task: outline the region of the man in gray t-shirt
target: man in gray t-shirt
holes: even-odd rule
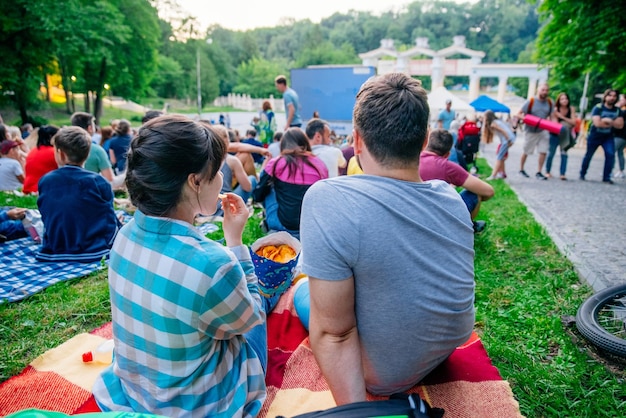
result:
[[[310,343],[316,359],[338,405],[366,400],[366,391],[376,394],[385,395],[410,389],[469,338],[474,324],[474,259],[472,222],[463,201],[451,186],[441,181],[422,182],[419,173],[419,157],[427,135],[429,111],[426,93],[417,81],[401,73],[391,73],[368,80],[358,93],[354,110],[354,149],[365,174],[324,180],[313,185],[305,196],[302,208],[301,227],[303,272],[309,276],[310,304]]]
[[[547,180],[548,178],[542,174],[542,170],[549,147],[549,135],[548,131],[533,126],[525,125],[524,129],[525,135],[525,142],[520,163],[520,176],[529,177],[524,168],[527,156],[533,153],[536,147],[538,153],[538,169],[534,177],[540,180]],[[521,119],[526,114],[530,114],[543,119],[548,119],[553,109],[553,105],[551,100],[548,96],[549,89],[548,85],[544,83],[539,86],[538,92],[537,96],[526,101],[520,110],[519,115]]]

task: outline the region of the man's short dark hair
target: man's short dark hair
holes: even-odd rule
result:
[[[144,124],[150,120],[158,117],[163,115],[163,112],[158,110],[150,110],[146,112],[141,121],[142,123],[143,124]]]
[[[427,93],[421,86],[421,82],[402,73],[391,73],[373,77],[364,83],[357,94],[353,114],[354,128],[359,134],[368,150],[378,163],[384,166],[397,167],[409,167],[419,163],[419,156],[428,132],[429,110]]]
[[[246,132],[246,136],[250,138],[256,137],[257,135],[257,131],[254,129],[248,129]]]
[[[429,137],[427,147],[426,149],[440,156],[444,156],[451,150],[453,143],[453,137],[447,130],[443,129],[436,129],[431,131]]]
[[[62,128],[57,132],[53,139],[54,147],[63,151],[67,156],[70,162],[77,164],[82,164],[88,157],[91,145],[91,140],[90,136],[86,130],[79,126],[71,126]]]
[[[84,112],[75,112],[71,117],[71,125],[80,127],[86,130],[92,125],[94,120],[94,116],[88,113]]]
[[[317,132],[321,133],[322,135],[324,131],[324,127],[328,125],[328,124],[325,120],[317,118],[309,120],[306,126],[305,132],[307,136],[311,141]]]
[[[282,75],[280,75],[275,78],[275,83],[277,84],[281,84],[286,86],[287,85],[287,81],[286,76]]]

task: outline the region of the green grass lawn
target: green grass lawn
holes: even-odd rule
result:
[[[543,228],[535,220],[504,181],[492,181],[497,195],[482,206],[479,218],[488,221],[488,227],[475,241],[476,302],[477,316],[476,328],[494,364],[509,383],[524,415],[530,417],[572,417],[623,416],[626,409],[626,389],[624,367],[612,368],[585,343],[577,338],[577,332],[563,321],[575,314],[578,307],[592,293],[591,289],[580,281],[571,263],[560,253]],[[105,271],[85,278],[58,284],[21,302],[0,305],[0,381],[15,375],[37,356],[80,332],[89,331],[111,319]],[[37,207],[33,197],[17,198],[0,193],[0,206],[9,205]],[[249,244],[261,236],[258,216],[251,217],[245,232],[245,241]],[[485,163],[481,160],[481,174],[490,172]],[[221,239],[221,232],[216,232],[210,238]]]

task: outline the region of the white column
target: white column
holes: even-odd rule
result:
[[[469,77],[469,101],[472,101],[478,97],[480,93],[480,76],[474,73],[472,73]]]
[[[536,92],[537,84],[537,79],[535,78],[529,78],[529,84],[528,88],[527,99],[529,99],[535,96]]]
[[[409,72],[409,58],[407,57],[399,57],[396,62],[396,71],[398,72],[402,72],[410,75]]]
[[[432,62],[431,87],[431,91],[435,89],[444,85],[444,75],[443,71],[444,69],[444,64],[445,58],[438,56],[434,56]]]
[[[505,97],[506,93],[507,84],[508,80],[508,76],[500,76],[499,79],[497,100],[502,103]]]

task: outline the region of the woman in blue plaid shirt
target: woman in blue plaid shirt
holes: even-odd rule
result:
[[[258,415],[266,395],[264,378],[267,359],[266,314],[270,304],[260,295],[249,251],[242,243],[242,232],[248,217],[248,211],[240,196],[230,193],[223,198],[225,247],[202,236],[193,225],[196,215],[214,213],[222,183],[220,168],[226,154],[225,144],[210,127],[179,115],[165,115],[147,122],[132,141],[128,154],[127,187],[133,204],[138,208],[133,219],[119,231],[110,255],[109,278],[114,341],[114,362],[100,376],[92,390],[102,410],[148,412],[168,416],[184,417],[215,416],[233,417]]]

